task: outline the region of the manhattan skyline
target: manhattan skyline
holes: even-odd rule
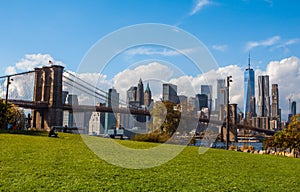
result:
[[[243,83],[243,73],[247,66],[247,58],[250,50],[251,56],[251,64],[255,72],[255,79],[260,75],[270,75],[270,84],[278,84],[280,104],[284,118],[288,111],[288,98],[292,97],[296,102],[300,103],[299,80],[300,57],[299,53],[300,45],[299,27],[300,17],[298,11],[300,4],[296,1],[283,2],[279,1],[256,1],[244,0],[232,2],[203,0],[193,1],[115,1],[71,1],[28,1],[24,2],[14,1],[2,1],[0,8],[1,25],[5,27],[0,33],[0,53],[1,63],[0,76],[30,70],[41,65],[47,65],[49,60],[65,66],[67,70],[75,72],[86,52],[101,38],[119,29],[132,25],[144,23],[161,23],[186,31],[200,40],[207,48],[215,59],[219,68],[207,73],[205,82],[203,79],[205,75],[189,66],[189,61],[171,49],[157,46],[143,46],[130,49],[112,59],[111,66],[97,72],[91,70],[90,74],[78,74],[88,80],[95,83],[94,78],[99,79],[102,90],[114,87],[123,95],[129,87],[137,82],[140,77],[146,82],[150,82],[154,98],[159,98],[161,89],[151,84],[157,80],[178,85],[178,94],[188,95],[200,92],[200,84],[212,84],[209,75],[220,76],[233,75],[233,80],[230,100],[244,107],[244,95],[240,88]],[[192,84],[195,90],[189,90],[183,89],[187,83]],[[299,104],[296,111],[300,111]],[[257,79],[255,84],[257,88]],[[176,67],[180,69],[176,71]]]

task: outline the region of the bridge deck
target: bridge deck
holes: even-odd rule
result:
[[[78,105],[70,105],[67,104],[63,105],[63,110],[66,110],[76,112],[95,111],[99,112],[118,113],[123,113],[137,115],[142,115],[149,116],[151,115],[149,111],[147,110],[130,109],[126,108],[118,108],[114,109],[109,107],[104,106],[100,106]],[[39,101],[39,102],[30,101],[18,100],[7,100],[10,102],[20,107],[30,109],[45,109],[49,108],[48,103]],[[236,125],[230,125],[237,128],[242,129],[247,129],[271,135],[275,135],[276,131],[267,129],[263,129],[255,127],[242,125],[243,124],[238,124]],[[206,123],[210,123],[221,126],[225,123],[222,121],[204,118],[198,118],[200,122]],[[190,117],[182,116],[182,118],[197,118],[195,117]]]

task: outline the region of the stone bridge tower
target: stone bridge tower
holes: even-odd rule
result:
[[[32,110],[32,116],[31,127],[33,127],[42,130],[49,130],[53,126],[62,126],[63,122],[63,117],[62,84],[63,66],[55,65],[45,66],[41,68],[35,68],[35,75],[34,90],[33,101],[45,107],[43,107]]]

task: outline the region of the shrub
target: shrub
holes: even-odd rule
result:
[[[251,145],[245,145],[241,147],[242,152],[243,151],[246,150],[253,151],[254,149],[255,148]]]
[[[232,145],[228,148],[231,150],[237,150],[238,147],[234,145]]]
[[[168,134],[165,134],[152,132],[151,133],[143,134],[137,134],[133,136],[131,140],[137,141],[150,142],[163,143],[167,141],[170,137]]]

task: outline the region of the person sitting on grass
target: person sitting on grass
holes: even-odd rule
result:
[[[55,133],[55,127],[53,127],[50,131],[48,136],[51,137],[57,137],[58,139],[58,135],[59,134]]]

